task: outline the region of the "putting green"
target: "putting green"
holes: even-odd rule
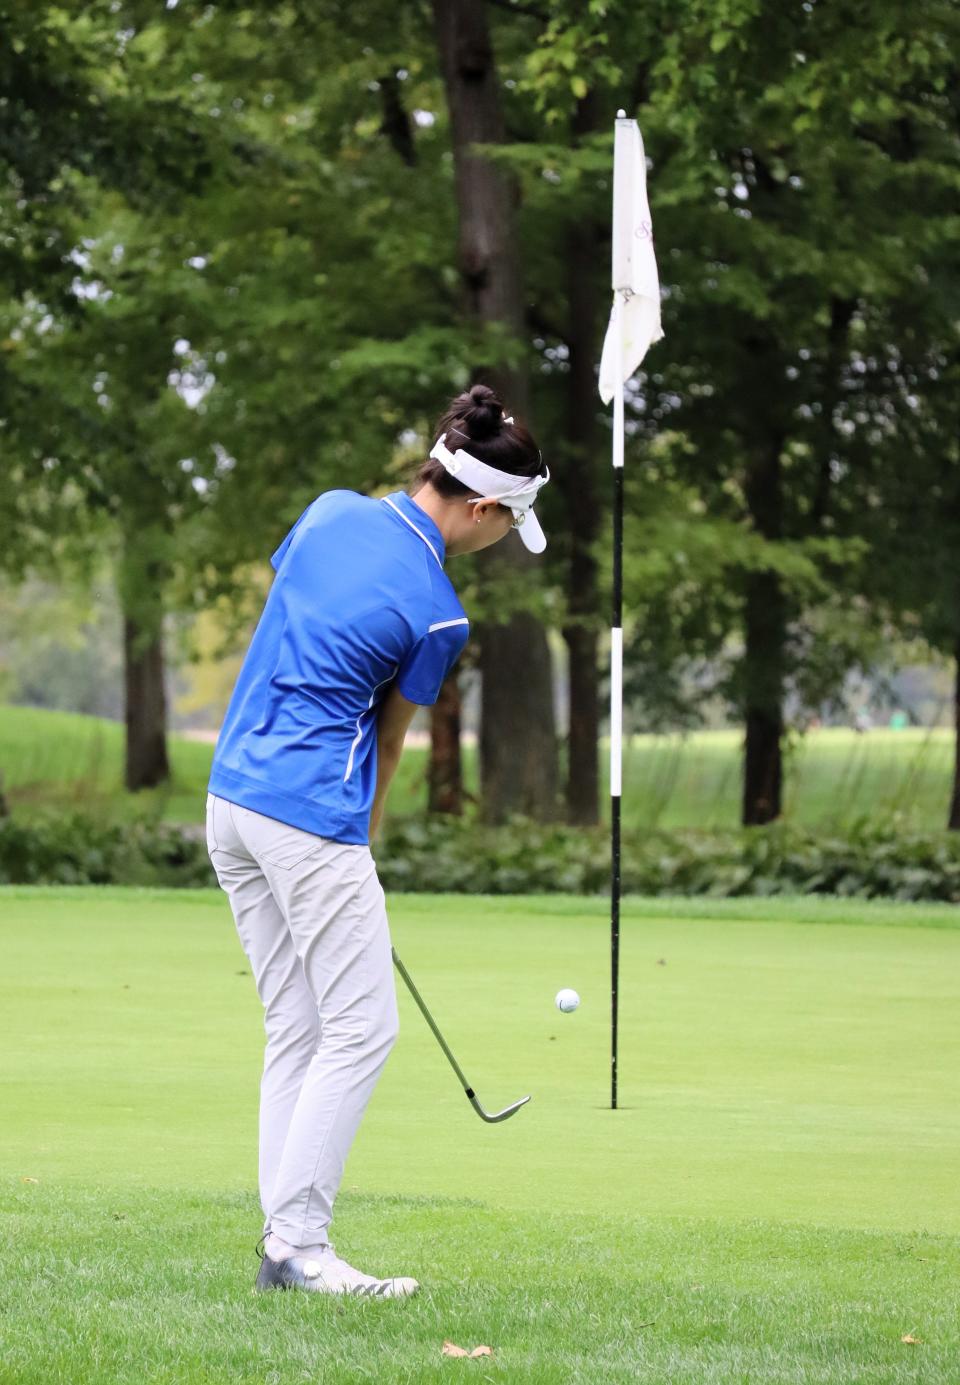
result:
[[[608,1111],[608,921],[603,899],[396,896],[390,909],[394,941],[485,1105],[495,1108],[531,1091],[531,1105],[504,1126],[484,1126],[474,1115],[398,977],[402,1032],[348,1163],[344,1187],[364,1192],[469,1197],[506,1209],[787,1221],[857,1229],[960,1231],[955,1152],[960,1141],[960,926],[951,908],[823,901],[626,900],[621,948],[621,1111]],[[0,1132],[0,1158],[8,1176],[97,1186],[248,1190],[256,1187],[257,1100],[263,1037],[260,1007],[224,896],[218,892],[10,888],[0,891],[4,1123]],[[570,984],[584,1001],[573,1016],[556,1012],[552,996]]]

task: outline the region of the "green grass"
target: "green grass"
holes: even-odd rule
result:
[[[956,1160],[960,1123],[960,924],[953,908],[828,901],[626,901],[624,913],[620,1112],[607,1111],[607,929],[603,902],[559,897],[497,899],[403,896],[390,902],[393,938],[484,1101],[493,1106],[532,1091],[532,1104],[504,1127],[483,1127],[470,1110],[410,999],[401,989],[401,1035],[349,1161],[334,1231],[339,1251],[373,1271],[417,1274],[425,1291],[410,1303],[372,1305],[250,1294],[261,1216],[256,1191],[256,1103],[262,1047],[262,1014],[224,897],[217,892],[0,889],[4,1121],[0,1133],[6,1275],[0,1293],[0,1382],[429,1381],[470,1373],[491,1381],[705,1383],[720,1382],[953,1382],[960,1380],[960,1212]],[[445,1339],[494,1347],[494,1364],[440,1360]],[[562,1017],[551,1002],[561,984],[581,990],[581,1010]]]
[[[212,746],[171,735],[168,745],[174,782],[165,789],[131,796],[123,788],[124,727],[121,723],[78,714],[2,705],[0,709],[0,762],[5,790],[12,807],[24,817],[43,808],[81,808],[106,814],[125,813],[135,804],[138,810],[156,813],[171,821],[203,821],[204,793],[210,767]]]
[[[105,813],[128,813],[133,805],[174,822],[201,822],[212,746],[174,736],[169,739],[174,783],[162,790],[131,796],[122,790],[123,727],[119,724],[74,714],[5,706],[0,707],[0,764],[12,804],[24,815],[48,805],[84,805]],[[837,728],[813,732],[787,752],[785,818],[802,826],[832,828],[864,816],[921,830],[939,830],[945,826],[951,783],[954,736],[947,730],[877,730],[861,735]],[[635,737],[625,752],[623,818],[627,825],[670,828],[730,828],[739,821],[742,735],[738,730],[680,735]],[[421,810],[426,800],[426,751],[411,747],[406,750],[390,793],[390,812],[400,816]],[[464,748],[464,772],[468,790],[476,792],[477,769],[474,749]],[[607,750],[601,753],[601,789],[607,794]]]
[[[844,728],[827,728],[811,732],[786,750],[785,762],[784,818],[806,827],[837,827],[863,816],[878,821],[894,819],[915,829],[941,830],[946,824],[952,778],[954,739],[949,729],[874,730],[862,735]],[[624,761],[624,816],[639,826],[728,828],[739,821],[742,765],[742,732],[731,730],[695,733],[690,736],[636,737]]]
[[[178,823],[202,823],[213,746],[172,734],[167,740],[173,778],[169,785],[132,795],[123,789],[124,728],[121,723],[73,713],[0,705],[0,770],[10,806],[25,819],[48,808],[79,808],[107,816],[126,816],[133,810]],[[391,792],[399,811],[413,812],[425,799],[426,752],[410,750],[403,759]]]

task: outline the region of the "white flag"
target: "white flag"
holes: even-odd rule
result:
[[[622,346],[622,369],[624,383],[637,370],[650,345],[662,338],[659,281],[654,249],[652,223],[646,188],[646,164],[641,134],[636,120],[617,118],[615,128],[612,256],[612,285],[615,295],[615,304],[604,342],[599,375],[599,393],[604,403],[610,403],[617,385],[616,296],[619,290],[619,317]]]

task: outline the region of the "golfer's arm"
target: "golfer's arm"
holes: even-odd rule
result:
[[[380,708],[377,727],[377,783],[370,819],[370,836],[371,842],[379,830],[388,789],[400,759],[407,730],[418,706],[402,696],[394,685],[390,689]]]

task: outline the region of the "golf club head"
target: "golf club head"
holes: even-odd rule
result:
[[[486,1112],[473,1092],[468,1090],[466,1094],[473,1108],[483,1121],[490,1123],[497,1123],[507,1120],[516,1113],[519,1109],[530,1101],[532,1097],[528,1095],[497,1113],[490,1113]]]

